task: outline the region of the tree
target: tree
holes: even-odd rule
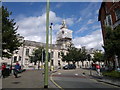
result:
[[[104,54],[103,53],[99,51],[95,51],[94,54],[93,62],[94,60],[94,62],[98,61],[100,63],[102,61],[104,61]]]
[[[44,49],[42,48],[44,47],[37,47],[39,48],[35,50],[30,57],[30,62],[34,62],[34,64],[35,66],[38,60],[39,62],[42,61],[42,54]]]
[[[43,47],[39,47],[35,50],[34,50],[31,56],[29,56],[31,64],[33,61],[35,66],[36,65],[38,61],[38,70],[39,68],[40,61],[42,61],[42,58],[44,63],[46,55],[44,48]],[[50,53],[48,53],[48,62],[50,59]]]
[[[73,47],[69,47],[67,51],[68,51],[66,55],[65,56],[63,52],[61,53],[62,59],[62,61],[65,61],[69,63],[69,62],[73,62],[74,65],[76,63],[74,62],[82,61],[82,63],[85,59],[86,61],[86,55],[87,57],[86,53],[86,49],[78,49],[72,46]]]
[[[90,61],[91,59],[91,55],[89,54],[87,54],[87,60]]]
[[[83,64],[83,60],[84,62],[87,58],[87,53],[85,48],[83,48],[82,47],[80,56],[80,60]]]
[[[68,51],[66,55],[65,56],[63,52],[61,52],[62,60],[63,61],[65,61],[69,63],[69,62],[73,62],[73,65],[75,63],[78,58],[77,57],[77,48],[70,46],[67,51]]]
[[[119,25],[114,29],[116,30],[113,30],[114,38],[113,39],[114,47],[113,45],[115,54],[118,58],[117,57],[119,64],[119,68],[120,66],[120,25]]]
[[[14,19],[11,19],[9,18],[12,13],[13,12],[9,12],[6,7],[5,9],[3,5],[2,7],[2,57],[5,57],[10,58],[12,56],[13,52],[14,51],[18,49],[18,47],[22,44],[20,43],[18,38],[19,34],[17,34],[17,30],[19,28],[15,26],[16,24],[14,21]]]
[[[106,29],[105,42],[105,43],[103,47],[105,51],[105,56],[107,60],[105,61],[109,63],[107,63],[110,67],[110,63],[108,62],[112,61],[113,63],[113,69],[115,69],[115,56],[118,56],[118,61],[120,66],[120,52],[119,54],[120,50],[120,25],[118,25],[113,31],[110,27],[106,27],[105,31]]]

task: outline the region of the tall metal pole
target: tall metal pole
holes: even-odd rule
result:
[[[43,48],[42,51],[42,67],[41,67],[43,70]]]
[[[51,52],[50,53],[50,70],[52,70],[52,66],[51,68],[52,64],[51,66],[52,56],[52,27],[53,23],[51,23],[50,28],[50,48]]]
[[[50,8],[49,0],[47,0],[47,4],[46,11],[47,11],[46,16],[46,52],[45,65],[45,69],[44,82],[44,88],[48,88],[48,48],[49,34],[49,6]]]
[[[23,64],[24,54],[24,45],[25,41],[24,39],[23,44],[22,55],[21,66],[21,68],[23,68]]]

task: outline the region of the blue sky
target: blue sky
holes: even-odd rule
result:
[[[101,49],[101,46],[103,42],[102,39],[102,37],[100,23],[98,20],[98,11],[100,7],[101,3],[102,2],[51,2],[50,5],[50,22],[53,22],[53,41],[55,44],[56,38],[56,34],[59,30],[62,20],[65,19],[67,24],[68,28],[69,29],[73,31],[73,43],[74,43],[76,47],[86,46],[88,48],[92,48]],[[45,21],[46,7],[46,3],[44,2],[2,2],[3,6],[7,7],[9,11],[13,12],[12,13],[11,18],[14,18],[16,22],[19,27],[18,32],[28,40],[32,40],[36,41],[45,42]]]

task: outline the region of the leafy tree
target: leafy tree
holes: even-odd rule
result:
[[[31,56],[29,56],[31,64],[33,61],[35,66],[36,65],[38,61],[38,70],[39,68],[40,61],[42,61],[42,58],[44,63],[45,59],[45,55],[46,57],[45,51],[43,47],[37,47],[39,48],[34,51],[33,52]],[[48,62],[50,59],[50,53],[48,53]],[[42,55],[43,55],[43,56],[42,57]]]
[[[82,48],[81,50],[80,61],[82,61],[82,62],[86,60],[87,58],[87,53],[85,48]]]
[[[73,64],[76,62],[80,61],[84,62],[82,61],[86,60],[86,55],[87,57],[86,53],[86,49],[78,49],[72,46],[73,47],[69,47],[68,50],[67,54],[65,56],[63,52],[61,53],[62,59],[62,61],[65,61],[69,63],[69,62],[73,62]]]
[[[19,49],[17,48],[22,44],[20,43],[18,38],[19,34],[17,34],[17,30],[19,28],[15,26],[16,24],[14,21],[14,19],[11,19],[9,18],[12,13],[13,12],[9,12],[6,7],[5,9],[3,5],[2,7],[2,57],[5,57],[10,58],[12,55],[14,50],[15,50]]]
[[[91,55],[89,54],[87,54],[87,60],[90,61],[91,59]]]
[[[94,62],[98,61],[99,62],[104,61],[104,54],[99,51],[95,51],[94,54],[93,62],[94,60]]]
[[[67,51],[68,51],[66,55],[65,56],[63,52],[61,53],[62,59],[62,61],[65,61],[69,63],[70,61],[74,63],[76,63],[74,62],[78,59],[77,56],[77,49],[74,47],[69,47]]]
[[[34,64],[35,66],[38,60],[39,62],[42,61],[42,55],[43,47],[37,47],[39,48],[35,50],[30,57],[30,62],[34,62]]]
[[[113,29],[114,38],[113,39],[114,47],[113,45],[115,54],[116,55],[118,56],[119,67],[120,65],[120,25],[116,27],[114,31]]]
[[[107,60],[106,59],[106,63],[107,61],[109,66],[109,61],[112,61],[113,63],[113,69],[115,69],[115,62],[114,58],[115,60],[115,55],[119,56],[118,57],[119,65],[120,63],[120,52],[119,54],[120,50],[120,25],[118,26],[113,30],[109,27],[106,27],[105,43],[103,47],[105,51],[105,56]]]

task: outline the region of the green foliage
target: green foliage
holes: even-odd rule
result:
[[[88,61],[92,60],[91,59],[91,55],[89,53],[87,56]]]
[[[116,71],[111,71],[107,72],[103,72],[103,75],[106,76],[118,78],[120,78],[120,72]]]
[[[61,53],[62,59],[62,61],[70,62],[70,61],[74,63],[78,61],[83,61],[87,59],[87,54],[85,49],[81,50],[83,49],[78,49],[74,47],[69,47],[67,54],[65,56],[63,52]]]
[[[104,61],[104,54],[99,51],[95,51],[94,54],[93,62],[94,60],[94,62],[99,61],[97,62]]]
[[[105,45],[102,47],[104,48],[106,57],[109,58],[113,57],[115,53],[114,52],[114,46],[113,39],[114,37],[113,32],[110,27],[106,27],[106,32],[105,41]]]
[[[115,55],[120,56],[120,52],[119,54],[120,50],[120,25],[118,26],[113,30],[110,29],[112,28],[107,27],[106,30],[105,45],[104,47],[106,54],[109,56],[107,57],[111,57]]]
[[[30,62],[34,62],[35,64],[35,66],[37,61],[42,61],[42,55],[43,47],[40,47],[34,51],[30,57]]]
[[[120,57],[120,24],[119,27],[118,25],[114,31],[113,29],[114,39],[113,37],[114,50],[115,54],[119,57]]]
[[[19,36],[19,34],[17,34],[17,31],[18,27],[15,27],[16,23],[15,24],[14,19],[11,19],[9,18],[12,13],[13,12],[8,12],[7,8],[4,8],[2,5],[2,57],[5,57],[10,58],[12,55],[14,50],[18,49],[18,48],[21,44],[18,39],[17,36]],[[6,50],[7,50],[7,52],[3,51]]]
[[[114,56],[117,55],[118,56],[118,60],[120,63],[120,25],[119,25],[113,30],[112,31],[110,27],[106,27],[106,32],[105,39],[105,43],[103,47],[105,51],[105,55],[106,59],[108,59],[113,58],[114,60]],[[113,59],[113,62],[114,66],[113,66],[115,69],[115,63]]]

